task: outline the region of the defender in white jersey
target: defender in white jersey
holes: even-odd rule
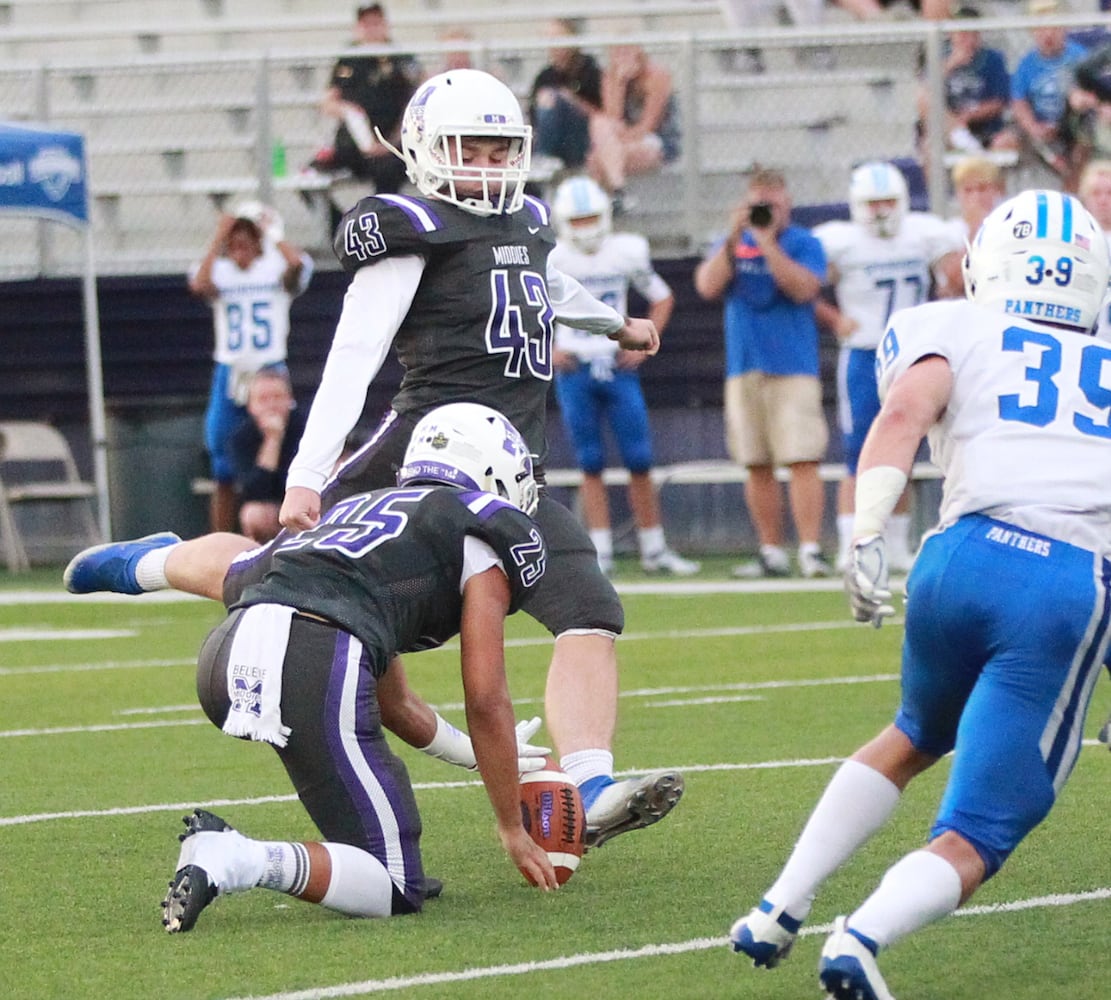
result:
[[[248,202],[221,216],[205,256],[192,267],[189,276],[189,291],[208,302],[213,312],[215,337],[213,378],[205,418],[205,440],[215,484],[210,514],[211,530],[236,531],[234,486],[237,470],[229,440],[247,418],[246,403],[251,377],[263,367],[284,363],[286,359],[292,299],[306,290],[314,268],[311,257],[285,239],[283,222],[274,210],[258,202]]]
[[[641,564],[646,571],[693,575],[701,566],[674,553],[666,544],[656,488],[651,478],[653,455],[648,413],[638,373],[645,354],[621,349],[615,341],[557,323],[554,342],[555,388],[565,426],[584,477],[580,494],[583,515],[601,567],[607,574],[613,570],[613,539],[607,491],[601,475],[605,466],[604,426],[608,421],[625,467],[629,470],[628,499],[636,525]],[[562,182],[553,199],[552,215],[559,240],[549,259],[560,271],[577,279],[592,295],[624,316],[628,311],[628,291],[630,284],[649,302],[649,317],[662,333],[675,304],[671,289],[652,267],[648,241],[640,234],[612,232],[612,206],[609,196],[590,178],[574,177]]]
[[[928,432],[932,455],[946,476],[940,524],[924,541],[910,577],[902,661],[902,703],[894,721],[838,770],[808,821],[784,869],[758,906],[733,926],[732,945],[762,966],[774,967],[790,950],[820,885],[886,822],[909,780],[955,750],[948,784],[926,846],[897,861],[871,896],[848,917],[838,917],[819,960],[819,981],[833,1000],[892,1000],[875,955],[904,936],[952,912],[997,872],[1021,840],[1045,818],[1078,758],[1085,716],[1111,640],[1111,346],[1091,336],[1111,269],[1100,227],[1076,198],[1053,191],[1027,191],[999,206],[984,222],[965,257],[966,302],[933,302],[894,315],[877,353],[883,406],[863,448],[857,485],[854,541],[846,583],[855,619],[879,624],[891,613],[883,529],[903,489],[921,437]]]
[[[963,252],[964,243],[942,219],[927,213],[909,211],[909,194],[903,174],[890,162],[873,162],[857,167],[851,176],[849,199],[852,221],[830,221],[813,230],[826,252],[838,306],[822,302],[818,307],[819,322],[833,330],[841,343],[837,378],[840,422],[848,475],[840,485],[838,502],[839,566],[845,568],[851,536],[854,480],[863,440],[879,409],[873,354],[894,311],[923,303],[929,297],[932,268],[948,255]],[[893,569],[908,570],[911,559],[907,538],[909,523],[907,498],[903,498],[889,531]]]

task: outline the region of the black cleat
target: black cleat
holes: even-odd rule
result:
[[[187,827],[186,832],[178,835],[178,839],[183,842],[192,835],[201,832],[223,832],[233,830],[232,826],[219,817],[203,809],[195,808],[192,815],[183,817],[182,821]]]
[[[163,915],[162,923],[168,933],[186,932],[192,929],[203,909],[217,897],[217,887],[211,884],[207,873],[197,865],[187,865],[175,873],[174,879],[169,884],[169,890],[166,897],[162,902]]]

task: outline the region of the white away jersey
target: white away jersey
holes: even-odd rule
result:
[[[551,253],[550,263],[560,271],[578,280],[593,296],[623,315],[627,315],[627,295],[630,284],[652,304],[671,295],[670,288],[651,266],[648,241],[642,235],[627,233],[614,233],[605,238],[595,254],[585,254],[568,242],[559,241]],[[615,354],[620,349],[616,341],[557,323],[555,341],[556,348],[575,354],[582,361],[587,362],[597,357]]]
[[[838,271],[836,293],[840,310],[857,322],[859,328],[842,343],[849,348],[875,349],[883,335],[889,318],[896,311],[925,302],[929,294],[932,265],[948,252],[963,249],[963,242],[942,219],[927,213],[912,212],[905,216],[897,234],[889,239],[880,238],[856,223],[837,220],[818,225],[812,232],[822,242],[829,264]]]
[[[939,524],[946,526],[968,512],[982,512],[1025,528],[1101,552],[1111,545],[1111,345],[1091,336],[1016,319],[961,299],[927,304],[896,314],[877,352],[880,398],[915,361],[932,354],[947,358],[953,373],[952,395],[945,412],[928,436],[932,457],[945,476]]]
[[[213,262],[212,281],[220,294],[211,302],[214,318],[215,339],[214,360],[218,363],[234,365],[240,371],[253,372],[266,365],[282,361],[286,358],[289,329],[289,312],[292,299],[307,288],[313,269],[312,259],[303,253],[297,290],[292,294],[285,289],[282,278],[288,267],[286,260],[274,244],[267,240],[263,245],[263,253],[245,270],[241,270],[230,258],[220,257]]]

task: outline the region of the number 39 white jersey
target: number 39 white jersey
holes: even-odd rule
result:
[[[983,512],[1022,527],[1100,552],[1111,545],[1111,345],[1091,336],[1019,320],[964,300],[930,303],[896,314],[876,354],[881,400],[895,380],[916,361],[932,354],[947,358],[953,374],[952,395],[945,413],[928,434],[932,457],[945,476],[940,522],[944,527],[966,513]]]
[[[845,341],[846,347],[864,349],[876,348],[885,330],[888,319],[894,312],[926,301],[930,290],[931,268],[945,253],[963,249],[963,242],[943,220],[928,213],[914,212],[905,217],[897,234],[890,238],[880,238],[854,222],[832,221],[818,225],[813,232],[822,244],[829,262],[839,274],[836,290],[839,309],[857,322],[857,328]]]

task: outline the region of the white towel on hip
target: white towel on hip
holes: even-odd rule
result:
[[[286,747],[291,729],[282,723],[280,712],[283,667],[294,608],[273,604],[261,604],[246,608],[241,617],[230,649],[226,677],[230,708],[222,730],[232,736],[269,742],[279,747]]]

